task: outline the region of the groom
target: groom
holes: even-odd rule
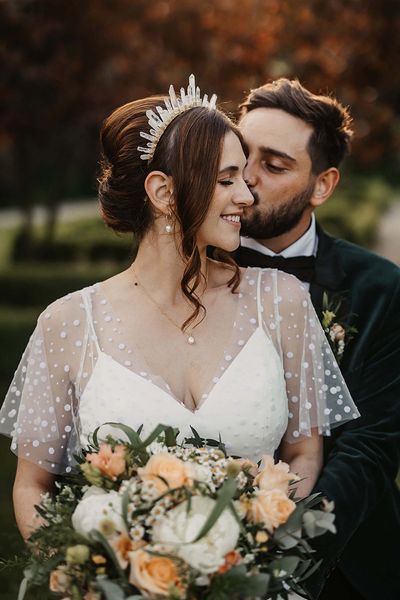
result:
[[[242,106],[240,127],[250,151],[244,177],[255,198],[254,206],[246,210],[242,223],[242,242],[235,258],[240,265],[278,268],[294,274],[308,286],[315,307],[321,319],[324,309],[335,312],[327,326],[346,381],[361,414],[360,418],[334,430],[331,438],[326,438],[324,448],[325,464],[315,489],[335,502],[337,534],[323,536],[316,547],[324,561],[320,574],[309,584],[310,592],[321,600],[400,600],[400,494],[395,482],[400,456],[400,268],[360,247],[328,235],[316,222],[313,211],[330,197],[339,181],[338,167],[348,150],[352,133],[349,112],[332,97],[313,95],[296,81],[281,79],[251,91]]]

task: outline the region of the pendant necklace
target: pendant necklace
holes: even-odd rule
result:
[[[170,323],[176,327],[185,337],[185,341],[190,345],[194,345],[196,342],[195,338],[192,333],[188,334],[184,333],[178,323],[167,314],[160,305],[151,295],[144,286],[138,277],[136,271],[132,265],[132,270],[134,275],[136,279],[136,282],[134,282],[134,285],[139,285],[148,299],[152,302],[163,316],[168,319]]]

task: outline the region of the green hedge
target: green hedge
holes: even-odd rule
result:
[[[329,233],[365,247],[373,247],[380,218],[395,196],[395,190],[388,185],[380,178],[351,176],[347,175],[333,196],[315,212],[320,223]]]
[[[57,265],[25,265],[7,269],[0,272],[0,306],[25,307],[44,307],[52,301],[71,292],[107,278],[122,270],[120,265],[105,266],[96,268],[89,268],[71,264],[61,264]]]
[[[1,396],[0,403],[1,405],[3,394],[8,386],[31,334],[35,326],[40,309],[33,308],[16,310],[15,308],[0,308],[0,346],[1,350],[0,371],[0,392]]]

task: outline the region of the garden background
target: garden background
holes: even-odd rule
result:
[[[356,135],[352,155],[344,167],[341,187],[317,215],[325,228],[332,233],[374,249],[398,263],[400,259],[400,107],[400,2],[391,0],[163,0],[0,0],[0,349],[0,397],[4,394],[40,311],[55,298],[119,271],[133,256],[135,244],[130,237],[117,237],[102,224],[95,202],[99,154],[98,133],[101,122],[113,108],[132,99],[155,93],[165,93],[171,83],[184,86],[193,71],[202,90],[215,91],[226,110],[234,114],[248,89],[282,76],[297,77],[312,91],[332,92],[353,111]],[[22,544],[16,530],[10,501],[15,460],[8,450],[9,440],[0,439],[1,466],[0,509],[0,557],[9,558],[21,552]],[[0,572],[0,599],[9,600],[16,598],[21,571],[17,563],[14,569]]]

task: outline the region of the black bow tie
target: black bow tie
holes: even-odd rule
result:
[[[294,275],[302,281],[310,283],[313,280],[315,271],[315,256],[299,256],[288,258],[279,255],[275,256],[264,255],[252,249],[244,247],[240,247],[235,257],[236,261],[240,266],[245,267],[251,266],[265,268],[275,268]]]

